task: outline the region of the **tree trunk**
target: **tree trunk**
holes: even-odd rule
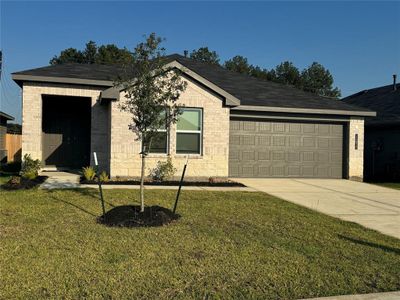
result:
[[[142,154],[141,174],[140,189],[140,196],[141,208],[141,212],[144,212],[144,186],[145,168],[145,156],[147,156],[143,153]]]

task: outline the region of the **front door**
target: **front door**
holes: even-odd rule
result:
[[[43,159],[45,166],[50,166],[73,169],[77,169],[90,164],[90,130],[91,108],[90,98],[77,97],[43,96],[43,121],[42,125]]]

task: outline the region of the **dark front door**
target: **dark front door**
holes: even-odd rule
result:
[[[74,169],[89,165],[90,161],[90,134],[91,104],[89,98],[77,97],[43,96],[43,122],[42,126],[43,134],[43,161],[46,166],[51,166]]]

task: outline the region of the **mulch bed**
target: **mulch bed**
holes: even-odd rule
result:
[[[140,212],[140,206],[126,205],[124,206],[118,206],[111,209],[106,214],[101,216],[97,218],[97,222],[104,225],[108,226],[117,227],[153,227],[162,226],[170,223],[180,218],[180,215],[174,213],[169,209],[159,206],[155,206],[145,207],[144,213]]]
[[[1,186],[2,189],[9,190],[20,190],[31,189],[36,187],[43,183],[48,177],[49,176],[39,176],[32,180],[28,179],[18,176],[13,176],[8,182],[2,185]]]
[[[246,186],[238,182],[230,181],[219,182],[199,181],[186,181],[182,184],[185,186],[198,186],[221,187],[244,187]],[[102,185],[140,185],[140,180],[110,180],[106,182],[102,182]],[[165,181],[161,182],[155,181],[146,181],[144,185],[151,186],[177,186],[181,183],[178,181]],[[98,182],[96,181],[89,181],[81,177],[80,182],[82,184],[96,184],[97,186]]]

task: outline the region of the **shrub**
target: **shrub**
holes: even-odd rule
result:
[[[21,176],[28,179],[35,179],[38,175],[38,173],[41,167],[41,161],[38,159],[35,160],[31,158],[30,154],[25,154],[22,162],[21,169]]]
[[[29,180],[33,180],[37,178],[38,174],[32,171],[33,172],[26,172],[21,176],[24,178]]]
[[[107,171],[102,171],[100,175],[99,176],[100,181],[103,182],[107,182],[109,181],[109,177],[106,172]]]
[[[164,162],[158,161],[157,166],[153,169],[150,171],[150,175],[154,181],[164,181],[172,178],[172,177],[177,170],[174,167],[172,163],[172,159],[169,155],[166,162]]]
[[[2,172],[11,173],[19,173],[21,170],[21,162],[8,162],[0,167],[0,169]]]
[[[90,181],[94,180],[94,179],[96,175],[95,169],[93,167],[89,166],[90,167],[84,167],[83,170],[83,174],[84,178],[88,181]]]

